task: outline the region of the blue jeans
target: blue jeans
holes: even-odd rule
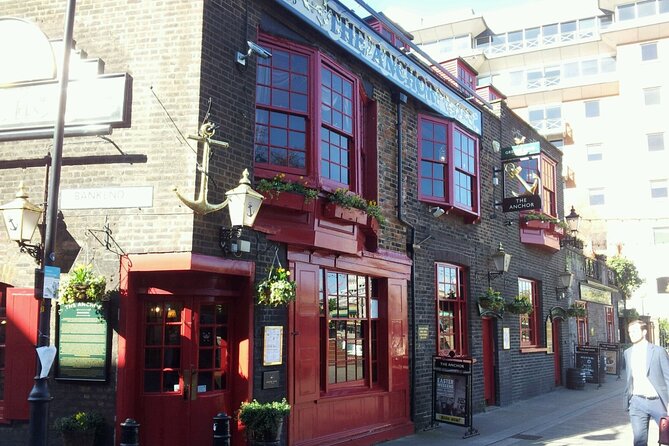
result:
[[[636,396],[632,396],[629,407],[629,414],[634,437],[634,446],[647,446],[648,442],[648,429],[649,421],[651,416],[659,426],[660,418],[667,415],[667,411],[662,402],[659,398],[653,400],[649,400]]]

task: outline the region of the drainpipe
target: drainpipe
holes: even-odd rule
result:
[[[407,101],[407,95],[398,91],[393,93],[393,101],[396,105],[396,116],[397,144],[398,148],[397,153],[397,205],[398,219],[405,227],[409,228],[410,239],[407,245],[409,255],[412,261],[411,265],[409,297],[411,304],[410,308],[411,314],[410,318],[411,326],[411,345],[409,363],[411,372],[410,379],[410,389],[411,393],[410,404],[410,410],[411,420],[415,422],[415,397],[416,369],[415,365],[416,347],[416,325],[415,280],[415,251],[414,247],[416,231],[415,226],[405,219],[403,211],[403,133],[402,129],[403,115],[403,106]]]

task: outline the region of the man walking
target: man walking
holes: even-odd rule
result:
[[[648,446],[648,425],[651,417],[659,424],[660,418],[667,415],[667,406],[669,402],[669,356],[664,349],[647,341],[647,324],[639,319],[628,324],[628,334],[633,345],[624,352],[627,379],[625,395],[625,407],[629,412],[634,438],[634,446]]]

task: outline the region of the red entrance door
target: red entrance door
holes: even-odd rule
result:
[[[228,334],[231,330],[228,304],[220,298],[208,297],[189,298],[185,297],[165,296],[161,298],[146,298],[142,300],[140,332],[143,340],[139,361],[140,406],[141,443],[159,446],[178,446],[211,444],[212,417],[219,412],[231,413],[229,385],[230,357],[234,357],[228,350]]]
[[[495,344],[495,320],[492,318],[482,318],[483,365],[484,397],[486,404],[490,406],[496,404],[495,391]]]
[[[561,378],[562,375],[561,370],[560,338],[560,329],[561,321],[558,319],[554,319],[552,322],[552,339],[553,347],[554,363],[554,367],[555,385],[559,387],[562,383]]]

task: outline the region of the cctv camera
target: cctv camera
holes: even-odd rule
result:
[[[443,208],[439,207],[430,207],[430,211],[435,218],[437,218],[443,215],[444,215],[445,211]]]
[[[257,54],[260,57],[265,59],[271,57],[271,52],[259,45],[251,41],[247,41],[247,43],[249,47],[249,55],[253,53]]]

